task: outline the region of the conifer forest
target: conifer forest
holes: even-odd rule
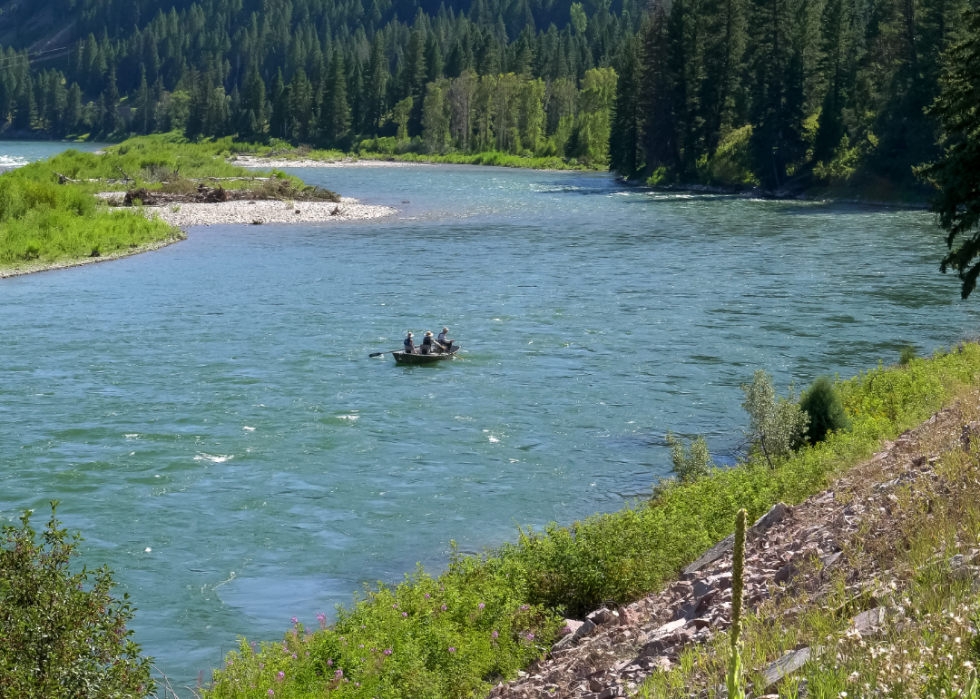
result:
[[[181,131],[188,137],[234,135],[252,141],[279,139],[296,145],[397,155],[496,152],[529,157],[555,156],[659,183],[674,182],[763,187],[773,191],[822,184],[858,183],[867,189],[916,187],[914,168],[938,156],[942,124],[929,110],[939,94],[944,51],[965,36],[964,14],[979,4],[974,0],[655,0],[649,4],[626,0],[481,0],[444,2],[396,0],[82,0],[69,2],[18,2],[0,16],[0,119],[7,137],[78,137],[117,139],[130,134]]]

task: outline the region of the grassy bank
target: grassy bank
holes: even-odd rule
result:
[[[828,515],[814,522],[804,514],[782,540],[784,547],[803,538],[809,524],[834,531],[843,564],[826,569],[816,557],[795,556],[795,577],[747,616],[740,648],[748,683],[757,692],[786,698],[806,695],[814,697],[930,697],[961,697],[975,699],[980,693],[976,669],[980,659],[980,554],[980,508],[977,504],[977,486],[980,481],[980,445],[975,434],[968,444],[964,437],[980,415],[976,391],[950,411],[920,426],[910,451],[899,445],[854,469],[836,483],[831,505],[812,503],[811,511],[829,507]],[[730,635],[721,633],[702,645],[690,644],[680,653],[670,672],[652,673],[635,694],[644,699],[665,699],[680,696],[720,697],[730,659]],[[783,681],[767,687],[761,671],[791,650],[809,648],[809,661]],[[881,615],[872,628],[857,626],[851,619],[871,608]],[[849,526],[840,515],[846,511],[854,516]]]
[[[44,161],[33,163],[0,175],[0,272],[32,271],[157,247],[183,238],[183,233],[161,221],[148,219],[133,209],[111,209],[94,195],[98,192],[140,189],[181,193],[193,192],[201,181],[228,189],[267,189],[270,197],[298,198],[307,189],[299,179],[279,173],[262,183],[250,178],[263,174],[229,163],[227,159],[236,153],[253,151],[259,146],[233,142],[230,138],[190,143],[175,134],[138,137],[107,148],[102,155],[69,150]]]
[[[754,460],[732,469],[716,470],[701,480],[662,488],[654,501],[634,504],[617,513],[594,516],[565,528],[554,524],[542,532],[521,531],[518,541],[477,557],[453,557],[447,572],[432,578],[420,569],[398,585],[373,588],[340,613],[336,626],[311,630],[296,622],[280,642],[253,645],[243,640],[238,651],[231,653],[206,694],[210,697],[313,697],[329,691],[349,697],[467,697],[484,692],[545,653],[560,631],[562,615],[577,617],[607,601],[625,602],[656,589],[676,576],[678,570],[732,531],[735,512],[745,506],[753,519],[781,500],[793,504],[824,488],[830,479],[871,454],[882,442],[918,423],[980,381],[980,346],[970,343],[928,359],[917,359],[902,367],[880,367],[839,384],[853,429],[801,450],[776,469]]]

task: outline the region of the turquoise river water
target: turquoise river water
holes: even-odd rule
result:
[[[936,271],[944,246],[927,212],[654,193],[624,187],[606,174],[570,174],[456,166],[296,170],[307,181],[399,210],[391,219],[347,224],[195,227],[185,242],[125,260],[0,281],[0,518],[11,522],[24,508],[35,508],[41,525],[47,501],[57,497],[66,525],[84,532],[86,563],[109,564],[137,607],[136,640],[180,683],[219,663],[238,635],[271,640],[287,629],[292,615],[309,624],[368,581],[396,580],[419,560],[438,571],[453,538],[468,552],[515,538],[515,523],[538,526],[617,509],[670,470],[664,433],[705,434],[719,461],[730,461],[746,424],[739,387],[759,367],[772,372],[780,388],[835,371],[844,376],[896,358],[906,342],[928,352],[976,333],[976,305],[959,302],[957,281]],[[438,331],[444,323],[463,344],[465,360],[407,369],[368,353],[398,347],[406,329]],[[3,158],[39,158],[63,144],[0,144]]]

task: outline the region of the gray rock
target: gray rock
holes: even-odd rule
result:
[[[785,583],[792,579],[797,572],[796,566],[792,563],[788,563],[781,567],[775,574],[773,579],[776,584]]]
[[[809,647],[798,650],[789,652],[768,666],[763,670],[761,679],[762,689],[766,689],[787,676],[797,671],[810,659],[811,651]]]
[[[757,534],[769,528],[782,521],[789,514],[790,508],[784,503],[780,502],[775,505],[764,515],[757,520],[751,528],[751,531]]]
[[[693,592],[694,598],[699,599],[706,594],[715,590],[715,586],[704,580],[698,580],[694,582],[692,593]]]
[[[885,608],[878,607],[860,613],[852,618],[851,628],[863,637],[876,633],[884,628],[886,613]]]
[[[604,607],[590,613],[587,617],[587,619],[596,625],[601,625],[613,619],[611,611]]]
[[[684,576],[691,576],[709,564],[720,558],[733,549],[734,543],[734,534],[727,537],[710,549],[694,562],[684,568],[682,572]]]

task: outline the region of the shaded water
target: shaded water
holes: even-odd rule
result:
[[[663,432],[706,433],[711,450],[725,458],[741,439],[740,385],[759,367],[773,372],[780,387],[834,371],[846,376],[896,356],[907,341],[927,351],[975,333],[975,307],[959,302],[955,280],[937,273],[943,245],[929,214],[842,206],[655,194],[624,188],[605,175],[432,166],[299,170],[303,179],[373,203],[394,204],[401,212],[391,220],[350,224],[200,227],[178,245],[123,261],[0,281],[0,466],[4,473],[0,512],[6,519],[58,497],[65,522],[86,534],[86,562],[109,564],[138,607],[137,638],[169,674],[184,682],[220,660],[238,636],[277,638],[294,614],[309,625],[366,581],[396,579],[420,560],[436,568],[445,562],[450,538],[470,552],[514,537],[514,522],[539,526],[617,509],[670,469]],[[465,361],[409,369],[366,354],[399,346],[405,329],[437,331],[445,323],[463,344]]]

